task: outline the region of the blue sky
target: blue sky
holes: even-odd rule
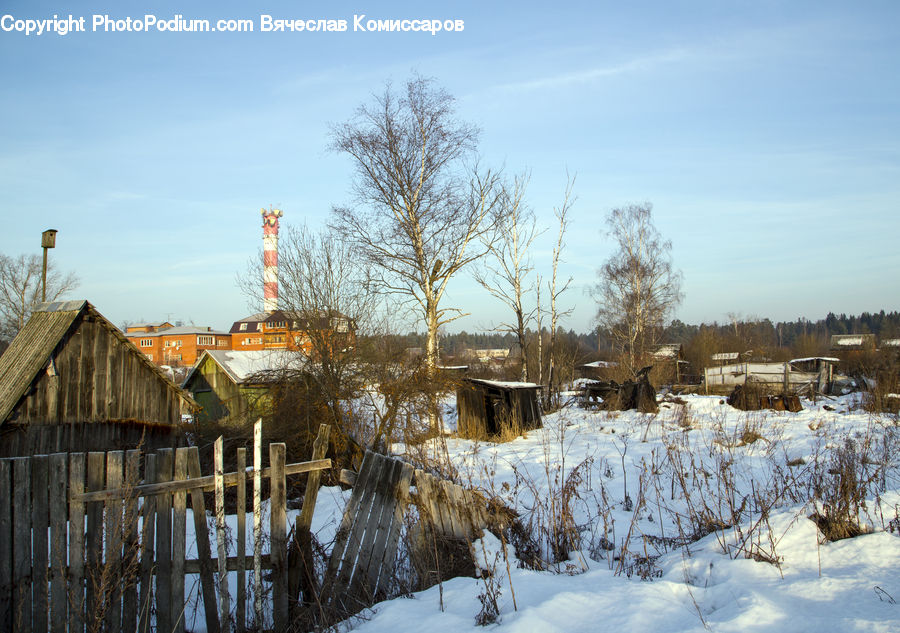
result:
[[[594,302],[586,292],[613,246],[602,234],[604,216],[613,206],[650,200],[658,229],[673,242],[673,263],[683,271],[685,299],[676,316],[687,322],[724,320],[727,313],[783,319],[900,308],[900,37],[900,6],[895,2],[605,2],[537,3],[239,2],[3,2],[0,15],[41,19],[57,14],[92,15],[255,19],[255,33],[73,33],[65,37],[0,31],[0,253],[40,252],[39,233],[51,227],[61,231],[51,259],[82,278],[76,295],[89,299],[113,322],[170,319],[223,328],[251,310],[234,280],[261,248],[260,208],[274,203],[284,210],[283,224],[323,225],[333,204],[348,204],[351,167],[345,158],[327,151],[329,125],[345,120],[389,79],[401,84],[413,71],[432,77],[458,99],[458,115],[481,126],[482,161],[511,173],[531,169],[529,200],[542,224],[550,228],[569,172],[578,174],[564,273],[575,278],[565,302],[576,310],[564,325],[583,332],[593,326]],[[452,329],[486,329],[504,317],[501,309],[465,275],[452,283],[446,302],[473,313]],[[465,19],[462,33],[353,33],[353,14],[376,18]],[[259,16],[348,19],[348,33],[259,33]],[[534,251],[535,264],[547,277],[555,229],[551,228]]]

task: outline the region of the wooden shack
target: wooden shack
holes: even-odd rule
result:
[[[301,370],[307,361],[307,356],[303,352],[287,350],[205,350],[184,381],[183,386],[200,406],[196,418],[200,422],[219,422],[227,424],[242,425],[259,416],[265,417],[269,412],[271,388],[285,370]]]
[[[166,374],[143,354],[86,300],[40,304],[0,359],[0,456],[22,456],[54,452],[118,450],[141,446],[150,450],[178,445],[181,437],[180,426],[183,415],[190,414],[195,405],[189,396],[169,379]]]
[[[511,429],[518,432],[542,427],[541,414],[538,398],[540,386],[532,383],[494,381],[469,378],[464,378],[457,390],[458,432],[460,437],[472,439],[499,435],[504,429]]]

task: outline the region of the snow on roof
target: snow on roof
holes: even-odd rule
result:
[[[722,353],[716,353],[711,356],[712,360],[731,360],[739,358],[739,352],[724,352]]]
[[[862,345],[864,340],[863,337],[853,337],[849,336],[836,339],[834,342],[838,345],[846,346],[857,345]]]
[[[608,368],[617,367],[619,363],[607,361],[596,361],[583,365],[584,367],[597,368]]]
[[[893,338],[891,339],[886,339],[882,341],[882,347],[900,347],[900,338]]]
[[[840,362],[840,359],[833,357],[807,357],[803,358],[792,359],[788,362],[793,363],[797,363],[818,360],[829,362]]]
[[[226,371],[236,383],[243,383],[250,377],[260,372],[278,370],[287,368],[294,369],[301,369],[306,363],[307,358],[302,352],[285,350],[255,350],[247,351],[225,350],[207,350],[205,353],[214,359],[216,363]]]
[[[473,382],[480,384],[501,388],[509,388],[513,389],[518,388],[540,388],[540,386],[534,383],[526,382],[502,381],[498,381],[482,379],[469,379]]]

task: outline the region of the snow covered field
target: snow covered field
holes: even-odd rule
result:
[[[447,438],[447,452],[462,481],[497,495],[519,512],[522,523],[529,527],[545,563],[543,570],[521,568],[513,558],[507,571],[501,542],[490,534],[475,548],[492,572],[492,580],[456,578],[422,592],[381,603],[354,623],[358,632],[482,630],[475,621],[492,594],[500,610],[490,629],[519,632],[614,630],[668,632],[693,631],[900,631],[900,480],[897,419],[864,413],[855,396],[804,403],[802,413],[737,411],[717,397],[686,396],[683,404],[664,403],[657,416],[630,412],[596,412],[570,407],[544,418],[544,427],[503,445]],[[839,516],[857,510],[862,536],[827,542],[808,515]],[[342,497],[324,488],[318,517],[333,517]],[[330,521],[324,520],[319,538],[327,538]]]

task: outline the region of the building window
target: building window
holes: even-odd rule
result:
[[[222,346],[223,347],[228,345],[228,343],[227,339],[218,339],[217,344],[218,346]]]
[[[274,322],[270,324],[270,327],[276,329],[280,328],[282,329],[286,327],[286,322],[284,321],[277,321],[279,322]]]
[[[257,323],[256,326],[256,331],[261,331],[262,329],[262,323]]]
[[[246,331],[247,329],[247,323],[241,323],[239,329],[241,331]]]
[[[215,337],[208,335],[201,335],[197,337],[197,345],[215,345]]]
[[[143,347],[152,347],[153,345],[153,339],[141,339],[140,342],[140,346]]]

